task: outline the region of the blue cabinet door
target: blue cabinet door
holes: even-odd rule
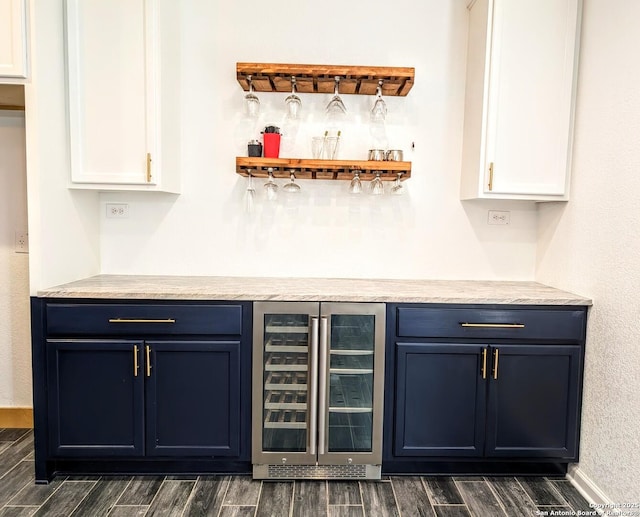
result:
[[[576,458],[579,426],[582,354],[580,345],[529,345],[511,344],[492,346],[491,351],[492,370],[489,382],[489,399],[487,411],[487,426],[486,455],[505,457],[542,457],[571,459]]]
[[[240,341],[192,341],[145,341],[145,366],[147,441],[146,452],[148,456],[163,456],[236,457],[240,455],[241,409]]]
[[[396,378],[394,448],[394,456],[439,456],[443,457],[462,456],[468,457],[481,456],[483,452],[486,399],[486,368],[484,364],[483,346],[471,344],[435,343],[396,343]]]
[[[51,455],[69,457],[140,456],[144,454],[143,433],[143,405],[142,342],[119,340],[47,340],[47,353],[49,441]]]

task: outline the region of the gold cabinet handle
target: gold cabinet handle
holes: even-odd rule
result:
[[[482,358],[483,362],[482,367],[482,379],[486,379],[486,375],[487,357],[487,348],[484,348],[482,352]]]
[[[138,319],[116,318],[112,318],[107,321],[110,323],[175,323],[176,320],[172,318],[160,319]]]
[[[468,323],[464,322],[459,324],[461,327],[482,328],[510,328],[512,329],[525,328],[525,324],[515,323]]]
[[[494,357],[493,374],[493,378],[495,381],[498,377],[498,370],[499,350],[495,348],[494,353]]]
[[[146,376],[149,377],[151,376],[151,366],[150,355],[151,351],[149,346],[147,345],[145,346],[146,354]]]
[[[152,160],[151,155],[150,153],[147,153],[147,158],[146,165],[147,171],[146,169],[147,176],[146,178],[148,183],[150,183],[152,178],[151,169]]]
[[[138,346],[136,345],[134,345],[134,376],[137,377],[138,375],[139,368],[138,357]]]
[[[491,191],[492,191],[493,185],[494,167],[494,163],[492,162],[490,162],[489,167],[489,173],[488,190]]]

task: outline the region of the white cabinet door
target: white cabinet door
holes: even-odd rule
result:
[[[574,81],[577,59],[577,36],[582,0],[476,0],[470,7],[470,21],[461,194],[463,199],[476,198],[548,200],[568,200],[574,96]]]
[[[160,140],[160,100],[158,0],[67,0],[68,105],[70,120],[71,175],[72,187],[108,190],[142,190],[177,191],[176,182],[162,175]]]
[[[0,78],[12,78],[23,79],[27,77],[27,21],[26,0],[0,0]]]

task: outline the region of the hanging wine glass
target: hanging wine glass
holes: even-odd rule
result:
[[[400,172],[397,174],[396,181],[395,179],[394,184],[390,189],[392,194],[397,195],[401,195],[405,192],[406,188],[402,185],[401,180],[403,174],[404,173]]]
[[[249,92],[245,96],[245,108],[247,116],[251,118],[257,118],[259,114],[260,110],[260,102],[258,97],[254,93],[252,81],[252,76],[248,74],[247,79],[249,86]]]
[[[273,174],[274,168],[268,168],[268,180],[264,185],[266,196],[269,201],[274,201],[277,197],[278,186],[275,182]]]
[[[378,84],[376,96],[376,100],[370,112],[371,122],[376,123],[384,123],[387,113],[387,107],[385,102],[382,96],[382,86],[383,82],[381,79]]]
[[[340,77],[336,76],[335,78],[334,95],[331,99],[327,105],[326,110],[327,115],[333,116],[337,115],[339,116],[347,114],[347,109],[339,95],[339,87]]]
[[[360,178],[360,174],[358,170],[354,171],[354,176],[350,183],[349,188],[349,192],[353,194],[360,194],[362,191],[362,183]]]
[[[283,186],[283,190],[290,193],[296,193],[300,192],[301,187],[296,183],[295,182],[295,170],[291,168],[290,173],[290,183],[288,183]]]
[[[247,168],[248,180],[248,185],[246,191],[246,208],[248,213],[252,212],[254,207],[255,199],[256,192],[254,188],[252,170]]]
[[[286,114],[288,118],[293,119],[297,119],[301,106],[301,99],[296,94],[296,81],[295,76],[291,76],[291,94],[285,98]]]
[[[370,120],[369,129],[372,140],[372,147],[380,149],[386,149],[388,145],[388,140],[385,122],[387,111],[387,107],[382,95],[382,87],[383,81],[380,79],[376,92],[376,99],[370,113]]]
[[[384,193],[384,187],[383,182],[381,178],[381,171],[376,171],[374,179],[370,182],[370,190],[371,194],[376,195],[380,195]]]

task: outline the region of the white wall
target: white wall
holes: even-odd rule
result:
[[[181,4],[182,51],[181,86],[182,163],[183,191],[180,196],[116,193],[101,194],[100,263],[102,273],[428,278],[501,279],[533,279],[535,266],[536,214],[534,205],[458,201],[465,78],[467,15],[464,0],[399,0],[392,5],[386,0],[326,1],[320,5],[291,0],[231,2],[192,1]],[[246,156],[246,141],[260,136],[258,130],[271,121],[284,128],[282,156],[310,157],[310,136],[324,132],[323,110],[331,95],[301,94],[304,118],[298,126],[282,126],[284,94],[259,94],[264,114],[255,127],[242,116],[244,93],[236,81],[235,66],[238,61],[259,62],[413,66],[416,70],[415,86],[406,98],[387,98],[389,143],[392,148],[402,148],[413,165],[406,198],[351,197],[347,192],[348,182],[301,181],[302,191],[298,197],[282,194],[276,203],[267,203],[262,194],[262,180],[255,182],[260,198],[252,214],[245,211],[244,194],[248,181],[235,174],[235,156]],[[372,144],[367,123],[372,96],[344,96],[350,120],[342,126],[342,158],[363,159]],[[130,203],[130,218],[125,220],[105,219],[103,207],[108,200]],[[511,209],[510,227],[486,225],[488,208]]]
[[[640,19],[640,3],[623,0],[585,0],[577,106],[571,201],[565,205],[541,205],[539,211],[539,240],[536,279],[593,298],[594,304],[589,317],[585,373],[580,470],[615,503],[640,501],[640,352],[640,298],[640,201],[640,69],[637,65],[637,50],[640,46],[640,33],[636,22]]]
[[[0,111],[0,316],[0,387],[0,407],[31,407],[31,372],[30,351],[28,254],[15,252],[15,230],[27,231],[27,204],[25,150],[25,130],[24,113],[17,111]]]

